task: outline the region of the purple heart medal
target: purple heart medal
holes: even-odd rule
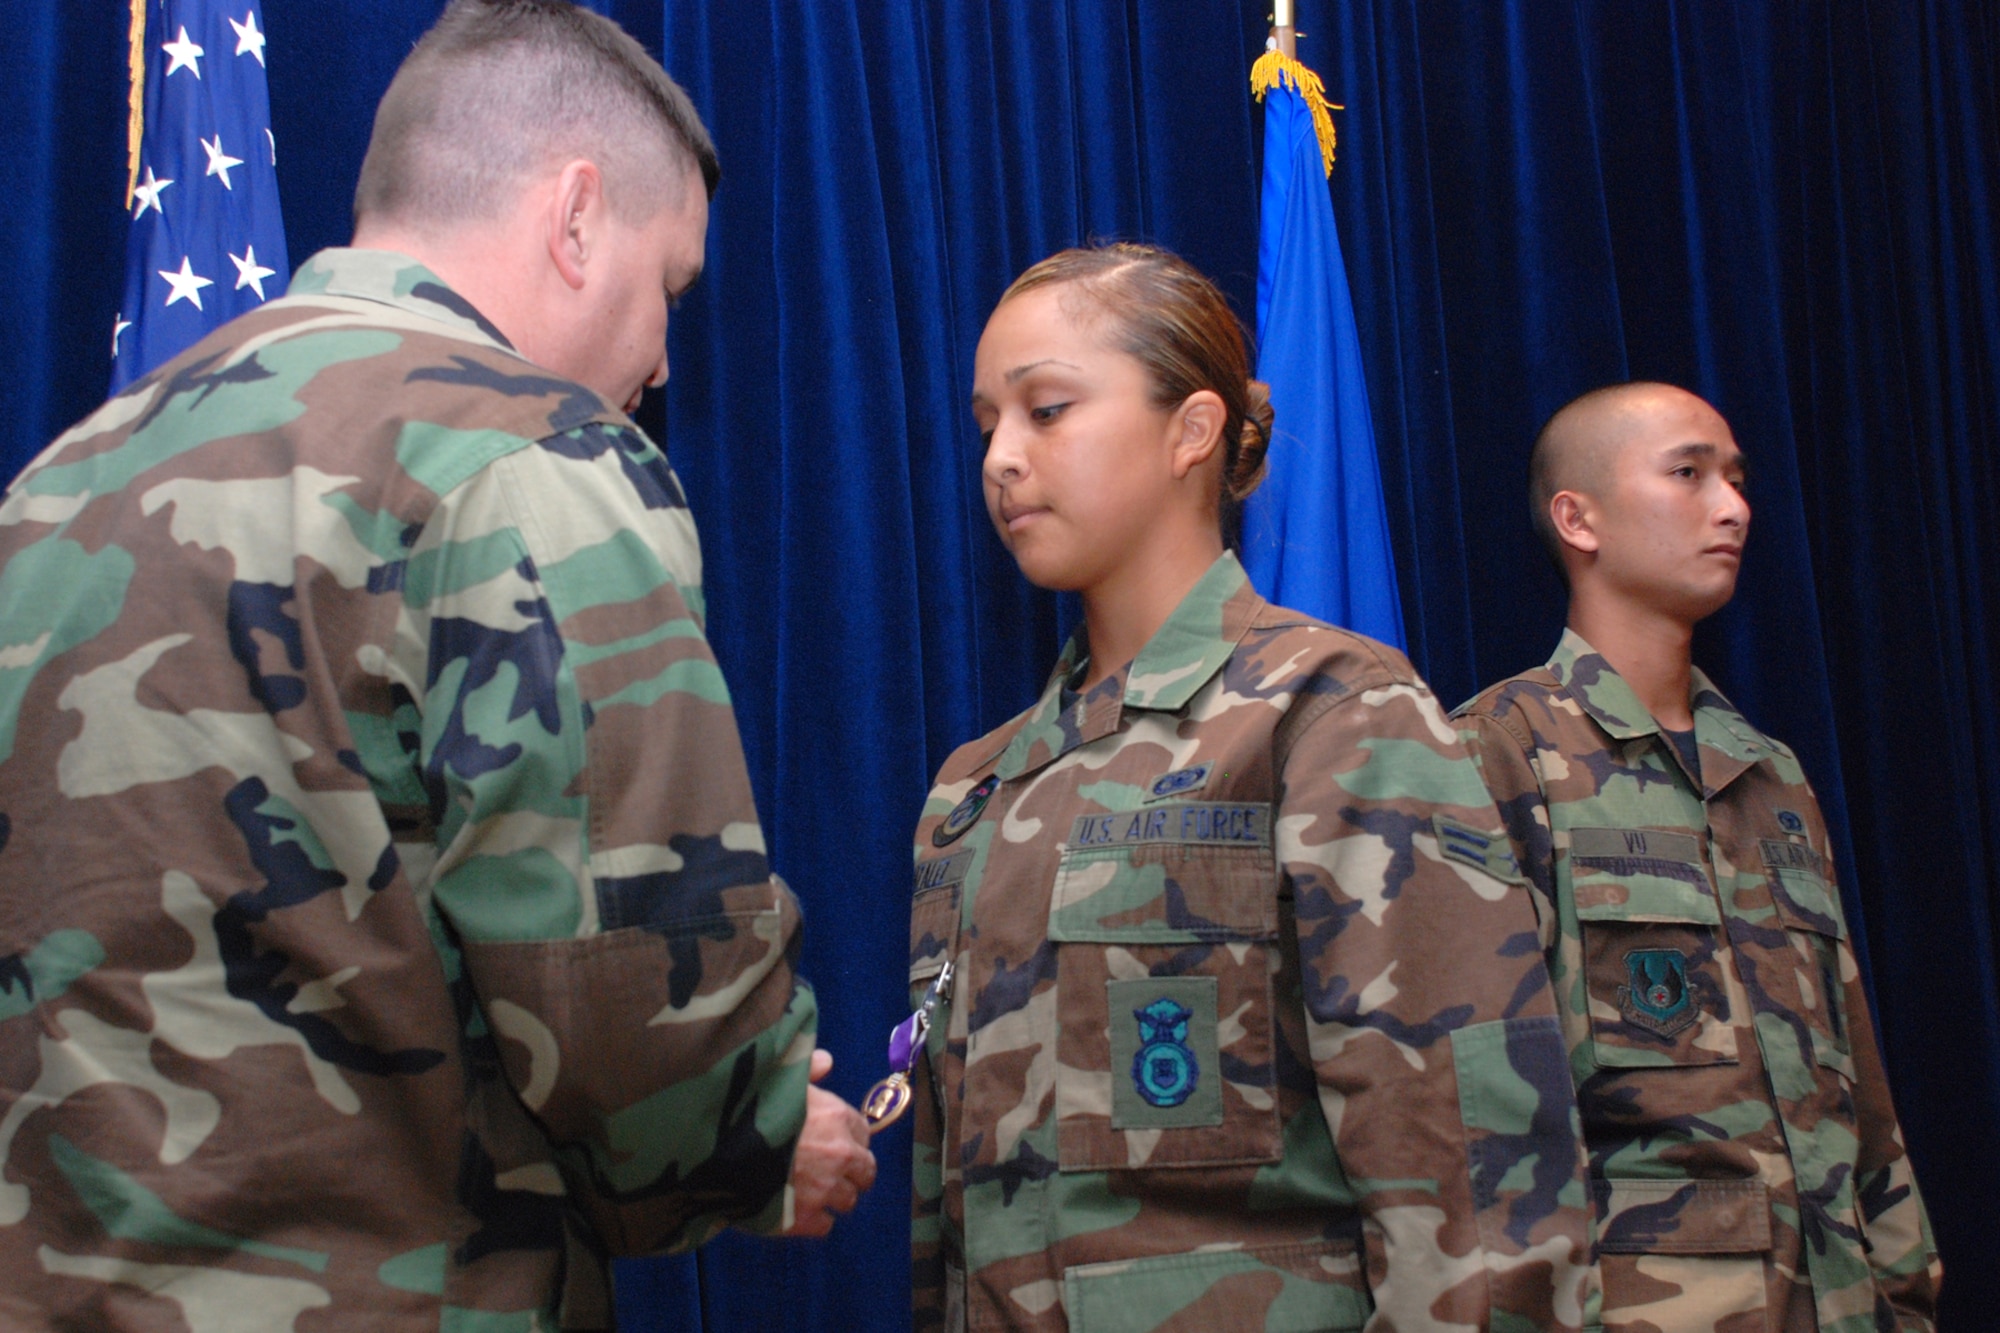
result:
[[[873,1135],[895,1123],[909,1107],[913,1094],[910,1078],[918,1053],[922,1050],[936,1007],[948,996],[953,972],[952,962],[946,961],[917,1010],[891,1031],[887,1056],[893,1072],[871,1087],[860,1107]]]

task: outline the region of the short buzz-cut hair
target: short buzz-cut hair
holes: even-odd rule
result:
[[[355,219],[384,218],[422,229],[494,219],[513,203],[518,185],[534,173],[579,157],[597,164],[608,204],[621,221],[640,224],[680,197],[686,166],[697,166],[711,199],[721,173],[712,141],[685,91],[627,34],[609,19],[560,0],[455,0],[405,59],[379,105],[355,195]]]
[[[1533,528],[1559,571],[1564,573],[1563,544],[1550,514],[1551,501],[1564,490],[1592,490],[1602,485],[1606,475],[1606,417],[1631,399],[1674,386],[1652,381],[1633,381],[1604,385],[1577,396],[1553,413],[1535,437],[1529,464],[1529,499]]]

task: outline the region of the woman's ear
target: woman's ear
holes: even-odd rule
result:
[[[1177,407],[1171,424],[1175,435],[1171,459],[1172,475],[1178,481],[1216,455],[1222,442],[1222,430],[1227,418],[1226,406],[1214,390],[1200,389],[1191,394]]]

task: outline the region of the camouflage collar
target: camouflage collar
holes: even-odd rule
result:
[[[299,268],[287,291],[287,297],[336,296],[376,301],[450,326],[463,335],[515,353],[513,345],[496,326],[427,267],[405,255],[391,251],[335,247],[318,252]]]
[[[1546,668],[1579,704],[1609,735],[1622,740],[1660,734],[1661,728],[1615,669],[1572,629],[1566,629]],[[1692,669],[1691,701],[1697,741],[1704,752],[1712,752],[1728,763],[1716,764],[1704,753],[1702,769],[1704,784],[1712,794],[1750,766],[1778,751],[1769,739],[1751,725],[1698,667]]]
[[[1065,706],[1064,685],[1088,655],[1084,629],[1080,625],[1064,649],[1036,707],[1001,756],[995,772],[1005,781],[1046,764],[1077,746],[1118,729],[1124,708],[1171,711],[1184,707],[1227,661],[1264,602],[1251,586],[1235,554],[1225,551],[1187,594],[1132,662]]]

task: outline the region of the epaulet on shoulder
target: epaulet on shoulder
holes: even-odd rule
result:
[[[991,770],[1039,705],[1039,698],[1014,717],[980,737],[960,745],[947,758],[935,778],[938,783],[954,782],[983,775]]]
[[[1451,710],[1451,718],[1456,719],[1477,715],[1503,722],[1518,712],[1524,698],[1550,695],[1561,688],[1555,677],[1543,666],[1497,681]]]
[[[1318,649],[1322,660],[1327,663],[1344,657],[1367,665],[1362,671],[1343,674],[1355,679],[1366,679],[1371,673],[1368,666],[1381,675],[1385,684],[1424,684],[1407,655],[1399,649],[1353,630],[1338,626],[1293,609],[1268,603],[1251,623],[1254,630],[1294,632]]]

